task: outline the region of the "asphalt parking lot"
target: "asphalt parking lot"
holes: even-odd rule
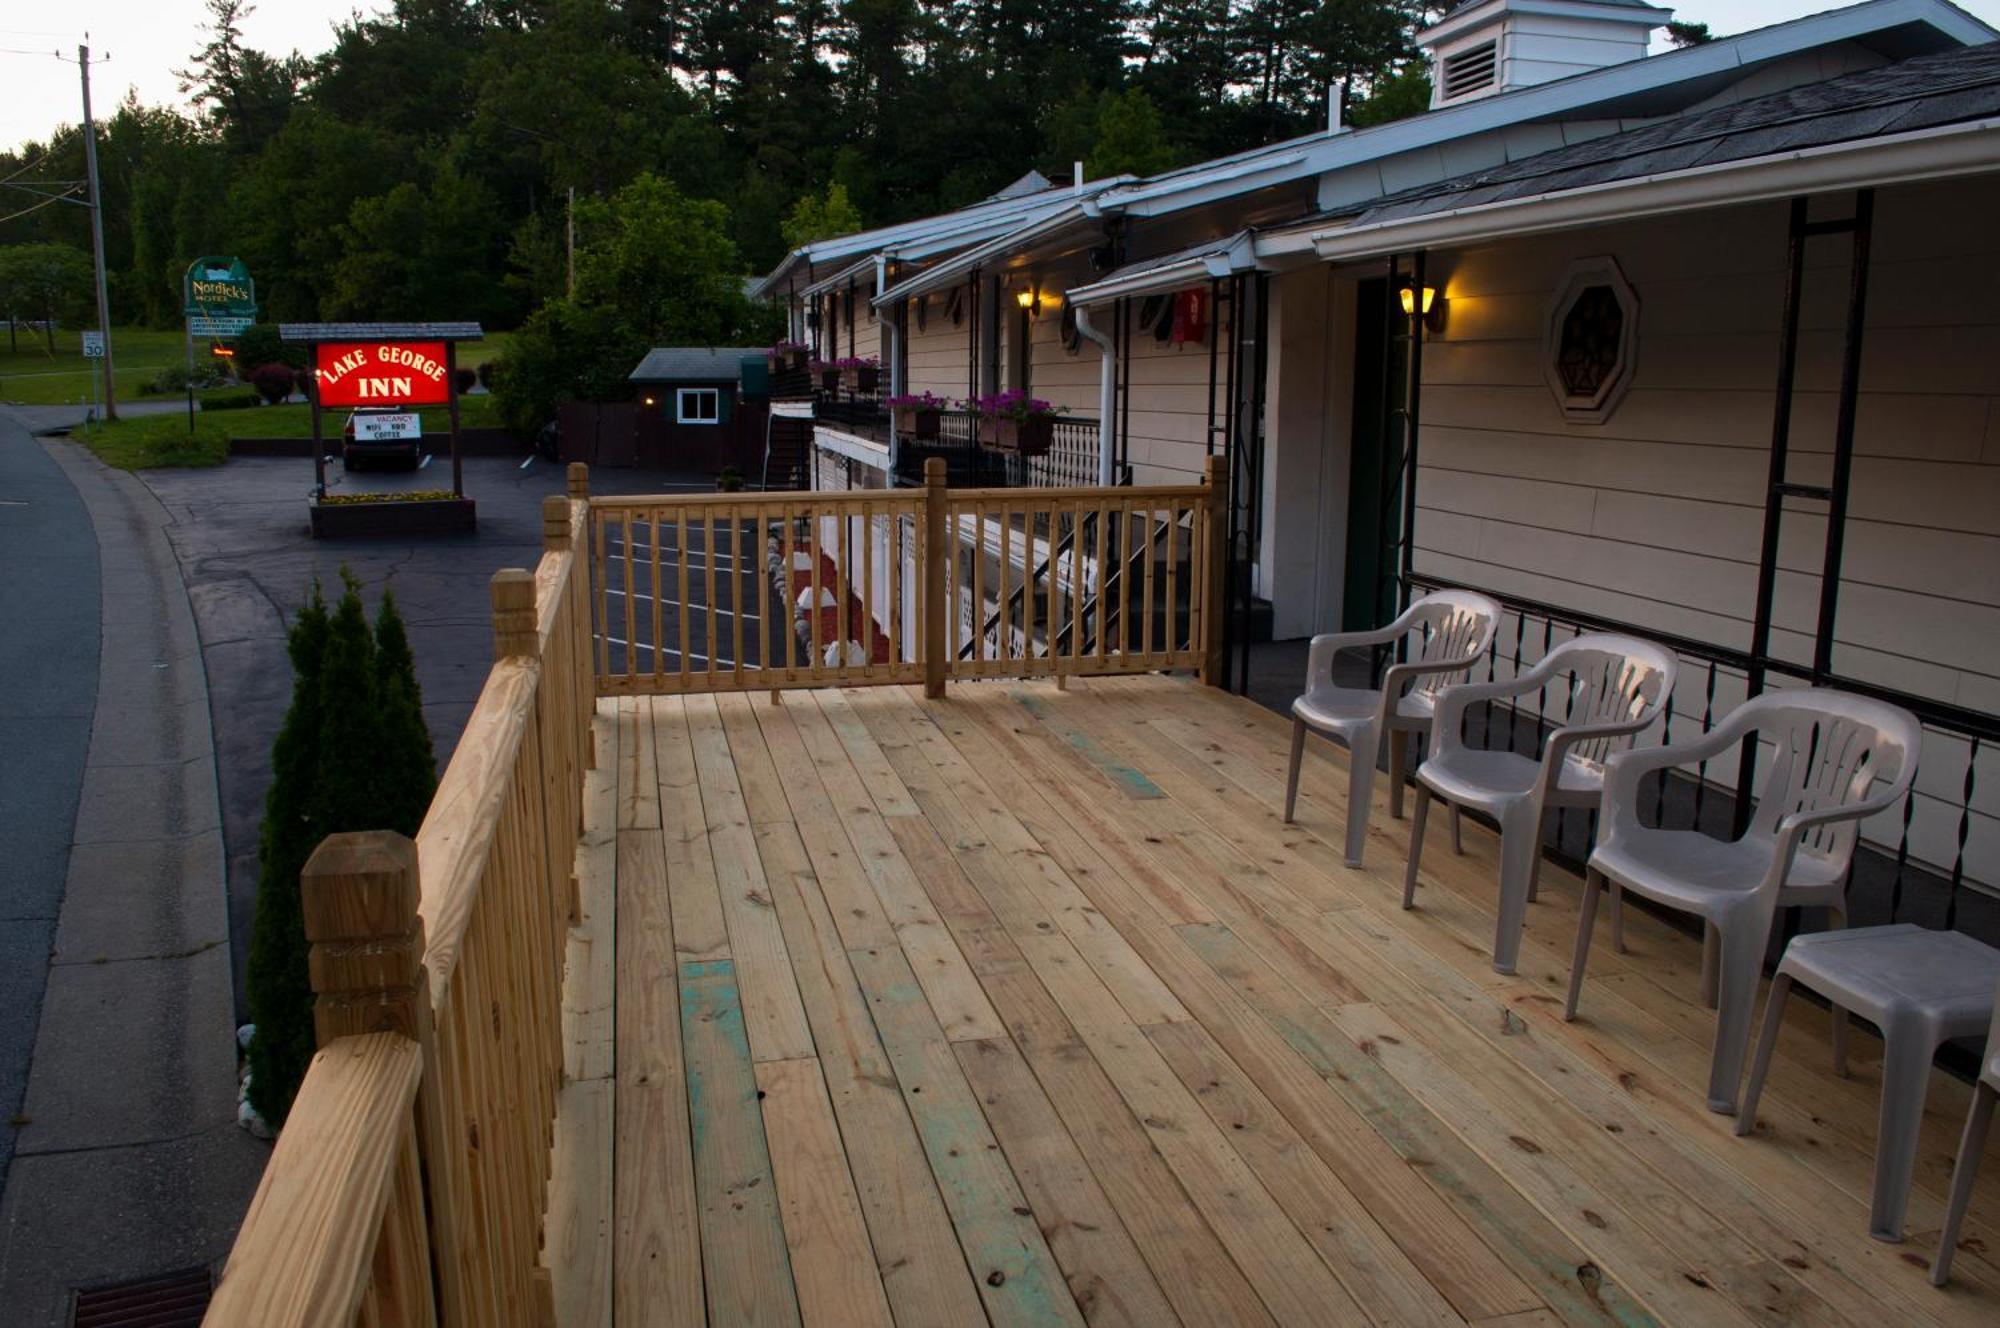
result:
[[[169,531],[194,609],[209,685],[227,862],[231,935],[239,1009],[257,881],[258,833],[270,771],[270,748],[290,699],[290,666],[284,649],[287,624],[316,578],[330,597],[338,594],[343,566],[359,578],[371,613],[384,587],[392,588],[409,628],[429,725],[440,766],[450,758],[493,657],[487,582],[500,567],[531,567],[541,551],[541,499],[566,488],[563,468],[537,459],[466,458],[464,491],[478,502],[478,531],[469,535],[315,541],[308,533],[306,504],[313,483],[310,459],[237,459],[213,470],[158,470],[142,475],[173,518]],[[420,490],[450,487],[449,460],[441,457],[420,471],[328,472],[338,491]],[[595,493],[712,491],[711,482],[655,472],[599,470],[590,477]]]

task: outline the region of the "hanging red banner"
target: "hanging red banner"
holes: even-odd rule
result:
[[[315,364],[321,405],[332,407],[350,406],[443,404],[449,400],[451,384],[445,365],[446,344],[442,342],[392,342],[324,343],[318,345]]]
[[[1206,292],[1198,288],[1181,291],[1175,294],[1170,339],[1174,345],[1203,342],[1206,334],[1207,306]]]

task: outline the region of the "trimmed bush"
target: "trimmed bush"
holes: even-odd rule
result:
[[[477,368],[477,375],[479,383],[490,391],[492,390],[498,370],[498,363],[494,360],[481,361]]]
[[[301,368],[294,372],[294,390],[309,401],[312,399],[315,382],[314,372],[310,369]]]
[[[250,382],[260,397],[268,404],[280,404],[288,398],[293,388],[295,371],[291,367],[281,363],[264,363],[250,373]]]
[[[280,363],[296,368],[304,367],[306,347],[300,343],[283,342],[275,324],[255,323],[234,339],[237,363],[256,365]]]
[[[200,398],[200,409],[205,412],[223,411],[253,408],[264,404],[264,399],[256,392],[246,392],[210,395]]]
[[[459,367],[454,372],[454,382],[457,393],[462,396],[470,392],[477,384],[477,373],[470,367]]]
[[[316,583],[292,630],[289,643],[294,671],[293,699],[273,749],[273,773],[262,831],[259,887],[247,976],[251,1011],[257,1031],[250,1048],[250,1103],[273,1129],[282,1126],[314,1051],[311,990],[298,877],[315,847],[329,834],[375,828],[415,835],[435,788],[435,766],[412,657],[401,617],[387,593],[372,630],[365,614],[358,581],[343,567],[344,594],[329,614]]]

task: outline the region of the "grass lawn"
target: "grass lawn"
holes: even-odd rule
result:
[[[126,470],[160,467],[213,466],[226,460],[230,438],[306,438],[311,434],[311,409],[303,403],[197,413],[192,434],[185,413],[130,417],[77,430],[71,437],[85,443],[105,463]],[[461,427],[470,428],[498,426],[492,397],[483,395],[461,399]],[[448,430],[448,410],[444,407],[425,407],[419,411],[425,436],[442,438]],[[322,428],[335,448],[347,411],[329,410]]]
[[[93,363],[80,355],[80,336],[74,328],[56,332],[53,356],[41,334],[18,333],[18,350],[9,352],[5,338],[0,336],[0,402],[33,405],[78,403],[88,399]],[[152,399],[141,392],[163,368],[185,364],[185,337],[179,329],[115,328],[111,341],[120,401]],[[479,342],[459,345],[459,360],[463,366],[475,368],[482,362],[501,357],[511,334],[494,331]],[[206,340],[197,340],[197,355],[206,355]]]

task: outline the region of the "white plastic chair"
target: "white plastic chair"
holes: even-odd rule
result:
[[[1772,919],[1779,906],[1823,903],[1842,892],[1861,820],[1894,804],[1910,786],[1920,741],[1919,722],[1906,710],[1871,699],[1829,689],[1805,688],[1763,693],[1738,706],[1712,732],[1684,744],[1620,752],[1607,763],[1599,842],[1589,859],[1565,1017],[1575,1019],[1600,886],[1623,889],[1704,918],[1718,955],[1717,1026],[1706,1104],[1717,1113],[1734,1114],[1757,986]],[[1754,734],[1774,750],[1756,787],[1755,810],[1742,837],[1726,842],[1697,831],[1647,828],[1639,820],[1639,784],[1644,774],[1711,759]]]
[[[1475,664],[1492,641],[1502,612],[1498,603],[1475,592],[1442,590],[1418,598],[1391,624],[1375,631],[1317,635],[1311,640],[1305,692],[1293,702],[1294,727],[1283,821],[1292,823],[1307,729],[1339,741],[1349,749],[1349,793],[1345,835],[1345,862],[1353,868],[1361,865],[1374,777],[1384,736],[1390,741],[1391,815],[1400,816],[1408,740],[1412,733],[1429,731],[1439,691]],[[1335,656],[1341,649],[1392,645],[1406,635],[1412,636],[1409,660],[1387,667],[1380,690],[1337,686],[1331,677]]]
[[[1678,665],[1672,653],[1648,641],[1622,635],[1586,634],[1552,648],[1534,667],[1510,680],[1446,687],[1437,703],[1429,756],[1418,769],[1403,906],[1413,908],[1430,799],[1435,795],[1453,808],[1483,811],[1499,821],[1502,834],[1498,910],[1493,957],[1496,972],[1515,973],[1527,903],[1533,898],[1540,859],[1540,829],[1547,808],[1597,808],[1603,792],[1605,759],[1626,747],[1657,717],[1672,693]],[[1474,704],[1518,696],[1553,686],[1557,691],[1546,710],[1566,718],[1547,738],[1540,756],[1468,747],[1461,734],[1465,712]]]
[[[1932,1264],[1931,1281],[1936,1287],[1945,1285],[1970,1195],[2000,1092],[2000,991],[1996,991],[1994,1008],[1981,1067],[1962,1137],[1949,1193],[1938,1253]]]

